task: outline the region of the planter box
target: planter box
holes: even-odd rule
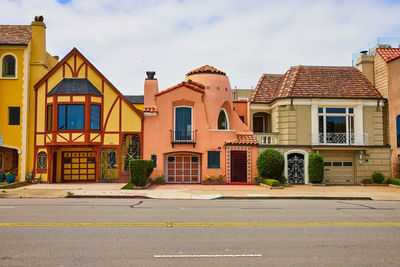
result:
[[[272,186],[274,187],[261,183],[260,182],[260,186],[268,188],[271,190],[274,189],[284,189],[284,186]]]
[[[309,183],[309,185],[314,186],[326,186],[326,184],[322,183]]]
[[[361,184],[361,186],[389,186],[389,184]]]
[[[227,182],[223,180],[221,181],[214,181],[216,180],[211,181],[207,180],[204,180],[200,182],[202,183],[200,184],[205,185],[225,185],[226,183]]]
[[[135,186],[133,189],[135,190],[148,189],[148,187],[150,187],[152,183],[150,180],[145,186],[137,187]]]

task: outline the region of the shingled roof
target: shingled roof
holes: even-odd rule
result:
[[[398,58],[400,58],[400,48],[379,48],[376,50],[378,54],[382,57],[385,62],[387,63],[394,60]]]
[[[308,66],[298,66],[296,67],[291,67],[281,78],[277,75],[264,74],[256,87],[252,97],[251,102],[256,103],[269,103],[277,99],[286,98],[336,98],[359,99],[379,99],[383,96],[376,90],[359,70],[353,67]]]
[[[193,74],[206,73],[210,73],[224,75],[226,76],[226,73],[215,68],[215,67],[209,65],[205,65],[203,66],[198,68],[187,73],[186,76],[192,75]]]
[[[144,95],[124,95],[124,96],[130,103],[135,104],[143,104],[144,102]]]
[[[85,78],[75,79],[67,78],[65,78],[60,82],[47,94],[48,96],[53,95],[102,95],[102,94],[89,80]]]
[[[32,32],[31,27],[30,25],[0,25],[0,45],[27,45],[29,42],[32,36]]]

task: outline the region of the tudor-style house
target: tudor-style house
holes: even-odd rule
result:
[[[387,104],[385,108],[385,121],[384,136],[385,140],[391,147],[391,164],[392,177],[400,177],[400,94],[400,48],[377,48],[375,53],[371,55],[361,55],[358,59],[356,65],[381,94],[383,97],[387,98]]]
[[[144,96],[144,158],[154,160],[155,166],[152,178],[164,176],[167,183],[199,183],[208,177],[213,178],[224,177],[227,183],[253,183],[253,176],[257,174],[256,164],[257,154],[257,143],[253,134],[235,111],[230,83],[225,73],[211,66],[206,65],[187,73],[185,81],[162,91],[158,91],[158,81],[154,77],[155,72],[147,72],[148,76],[145,81]]]
[[[34,127],[35,113],[31,112],[34,108],[34,97],[35,95],[33,85],[39,81],[41,77],[57,64],[57,58],[52,56],[46,52],[46,26],[43,20],[43,16],[36,16],[31,25],[0,25],[0,170],[16,170],[17,174],[17,180],[21,181],[25,180],[27,174],[33,170]]]
[[[129,100],[125,97],[75,48],[50,71],[35,85],[36,120],[35,125],[34,171],[36,176],[41,175],[44,182],[129,182],[129,160],[142,157],[142,112],[136,108],[131,102],[138,102],[133,99]]]
[[[265,74],[261,76],[250,101],[250,128],[254,131],[259,143],[259,153],[267,148],[273,148],[284,154],[285,160],[285,175],[290,183],[308,183],[308,158],[311,153],[319,153],[323,156],[325,167],[325,174],[324,183],[331,184],[359,184],[364,178],[370,178],[374,171],[379,171],[390,176],[390,149],[385,142],[384,119],[383,109],[386,104],[386,100],[373,86],[358,69],[351,67],[298,66],[290,68],[285,74]]]

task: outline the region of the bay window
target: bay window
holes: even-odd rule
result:
[[[83,130],[84,128],[85,111],[85,105],[81,104],[62,104],[58,105],[58,130]]]
[[[98,105],[91,105],[90,108],[90,129],[93,130],[100,130],[100,113],[101,107]]]

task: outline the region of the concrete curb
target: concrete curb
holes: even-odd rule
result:
[[[278,199],[293,199],[314,200],[374,200],[370,197],[334,197],[314,196],[275,196],[255,197],[239,197],[223,196],[216,199],[227,199],[248,199],[246,200],[253,199],[265,200]]]
[[[102,198],[121,199],[154,199],[152,198],[147,196],[137,195],[129,196],[131,195],[68,195],[63,198]]]

